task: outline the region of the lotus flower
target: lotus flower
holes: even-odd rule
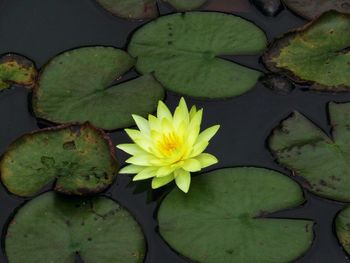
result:
[[[173,115],[162,101],[158,101],[157,116],[149,115],[148,120],[142,117],[135,115],[133,117],[139,130],[131,129],[125,130],[134,143],[130,144],[121,144],[116,147],[133,156],[126,161],[129,165],[121,169],[120,173],[125,174],[136,174],[133,181],[143,180],[152,178],[152,188],[155,189],[163,186],[175,180],[177,186],[185,193],[189,191],[191,179],[191,172],[197,172],[205,168],[218,162],[216,157],[208,153],[203,153],[207,147],[211,138],[216,134],[220,126],[216,125],[209,128],[200,133],[200,128],[203,110],[198,110],[193,106],[189,113],[185,100],[182,98]]]

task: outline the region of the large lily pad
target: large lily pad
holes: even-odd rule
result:
[[[153,18],[158,16],[159,14],[157,6],[157,0],[96,0],[102,7],[111,13],[120,17],[130,19],[148,19]],[[180,11],[191,10],[195,9],[203,5],[207,0],[162,0],[169,3],[175,8]]]
[[[160,84],[150,75],[146,75],[133,80],[128,81],[118,85],[113,85],[113,82],[117,79],[134,65],[134,60],[124,51],[110,47],[85,47],[70,51],[59,55],[49,62],[40,75],[38,85],[34,90],[33,99],[33,108],[36,116],[57,123],[77,122],[82,123],[88,121],[96,126],[107,130],[111,130],[131,126],[134,122],[131,115],[136,114],[145,116],[155,110],[158,101],[164,97],[164,91]]]
[[[43,130],[25,135],[12,143],[4,155],[0,164],[1,178],[4,185],[10,192],[20,196],[30,196],[34,195],[50,182],[55,180],[55,190],[63,193],[77,195],[93,194],[103,191],[112,183],[117,171],[117,165],[112,144],[107,135],[88,124],[80,126],[67,126]]]
[[[222,55],[249,55],[256,54],[264,50],[266,43],[266,38],[263,32],[253,24],[237,16],[215,12],[191,12],[187,13],[164,16],[147,24],[134,33],[128,48],[129,53],[137,59],[136,69],[143,74],[154,73],[156,79],[162,83],[168,90],[185,95],[202,98],[223,98],[237,96],[253,88],[261,73],[218,57]]]
[[[335,10],[344,13],[350,13],[350,0],[283,0],[284,3],[293,11],[299,15],[307,19],[313,19],[326,12],[331,10]]]
[[[301,114],[296,112],[290,117],[282,122],[273,132],[269,140],[269,145],[278,162],[300,176],[305,180],[305,187],[312,192],[320,196],[341,201],[350,202],[350,171],[349,167],[350,157],[350,103],[339,104],[333,103],[329,103],[329,111],[331,124],[333,128],[332,133],[332,138],[330,138],[319,128]]]
[[[349,54],[350,38],[349,30],[350,26],[350,16],[333,11],[323,15],[314,22],[294,32],[286,34],[284,37],[275,41],[263,58],[266,65],[271,71],[277,72],[285,74],[297,82],[304,84],[312,84],[311,89],[325,91],[337,92],[350,90],[350,58]]]
[[[337,216],[335,222],[335,228],[338,239],[341,244],[347,253],[350,254],[350,206],[346,206]]]
[[[16,54],[5,54],[0,59],[0,90],[7,88],[14,84],[28,88],[31,88],[36,84],[37,72],[35,65],[28,59]]]
[[[74,263],[77,252],[85,262],[104,263],[142,263],[145,252],[145,242],[140,227],[129,213],[115,202],[105,197],[99,197],[92,199],[66,199],[53,193],[47,193],[29,202],[16,213],[6,233],[5,250],[9,263],[46,263],[50,262],[69,263]]]
[[[160,232],[169,245],[184,256],[196,262],[203,263],[255,262],[263,263],[274,262],[290,262],[302,255],[311,245],[313,237],[312,221],[277,218],[266,218],[265,215],[283,209],[292,208],[304,202],[303,194],[299,186],[287,177],[276,172],[258,168],[229,168],[219,170],[203,175],[194,178],[191,187],[191,191],[186,195],[175,189],[166,196],[159,209],[158,216]]]

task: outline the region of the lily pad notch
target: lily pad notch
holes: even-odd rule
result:
[[[286,76],[298,83],[304,85],[311,85],[310,89],[318,91],[335,92],[350,91],[350,58],[349,54],[350,38],[348,32],[350,25],[350,14],[342,14],[335,11],[331,11],[324,14],[317,19],[307,25],[284,35],[282,38],[275,40],[268,50],[263,56],[263,62],[269,70]]]
[[[319,196],[330,199],[343,202],[350,202],[350,194],[349,190],[350,184],[350,172],[348,168],[348,164],[350,160],[350,103],[335,103],[331,102],[328,107],[330,122],[332,128],[331,137],[325,134],[322,130],[301,114],[297,112],[294,113],[277,127],[273,131],[268,141],[269,146],[278,163],[292,171],[305,180],[304,187],[313,193]]]
[[[148,23],[139,29],[133,34],[127,50],[136,60],[136,70],[142,74],[148,74],[153,73],[156,79],[168,90],[183,95],[199,98],[209,99],[228,98],[240,95],[252,89],[262,73],[218,57],[224,55],[251,55],[258,54],[265,50],[267,41],[264,32],[252,23],[237,16],[215,12],[187,12],[173,14],[161,17]]]
[[[27,203],[17,211],[8,227],[5,238],[5,251],[9,263],[40,263],[55,262],[74,263],[77,252],[84,262],[113,263],[143,263],[146,251],[146,242],[140,226],[129,212],[114,201],[105,197],[83,198],[70,199],[52,192],[48,192],[35,198]]]
[[[37,117],[55,123],[83,123],[88,121],[95,126],[107,130],[114,130],[124,128],[133,125],[132,114],[146,116],[155,110],[158,102],[164,98],[165,94],[163,87],[149,74],[116,85],[112,84],[134,66],[135,60],[128,55],[125,51],[111,47],[95,46],[75,49],[62,53],[51,60],[43,69],[39,77],[38,85],[34,88],[32,103],[34,112]]]
[[[195,262],[206,263],[251,262],[267,263],[272,262],[291,262],[305,254],[313,242],[313,222],[308,220],[275,218],[269,218],[264,215],[282,210],[296,207],[304,203],[303,192],[297,183],[285,176],[277,172],[261,168],[247,167],[221,169],[193,178],[191,191],[186,195],[174,188],[163,200],[158,211],[159,230],[162,236],[169,245],[183,256]]]
[[[158,12],[157,2],[161,2],[156,0],[95,0],[100,5],[106,10],[114,15],[127,19],[137,19],[135,20],[151,19],[159,16],[159,10]],[[192,1],[184,0],[162,0],[168,3],[178,11],[186,11],[195,9],[200,7],[205,4],[208,0],[190,0]]]
[[[119,168],[115,157],[114,148],[110,139],[102,130],[97,129],[88,123],[82,125],[68,125],[51,128],[43,129],[33,133],[24,135],[11,144],[1,159],[0,166],[1,178],[2,182],[9,192],[19,196],[26,197],[33,196],[40,192],[44,186],[54,181],[54,190],[58,192],[70,195],[92,195],[103,191],[112,184]]]

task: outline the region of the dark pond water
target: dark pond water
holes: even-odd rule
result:
[[[56,54],[68,49],[89,45],[108,45],[122,48],[126,46],[127,40],[131,32],[142,24],[141,22],[128,22],[112,16],[103,10],[91,0],[0,0],[0,53],[15,52],[29,57],[40,67]],[[205,108],[204,126],[218,123],[222,125],[220,132],[213,140],[208,150],[219,158],[220,162],[213,169],[217,168],[247,165],[265,167],[288,173],[276,164],[265,146],[266,139],[273,127],[294,110],[300,111],[329,133],[330,128],[326,112],[326,104],[330,101],[350,101],[350,95],[343,94],[337,95],[319,94],[303,90],[300,86],[288,95],[280,95],[266,88],[259,82],[254,89],[242,96],[228,100],[210,102],[198,101],[188,98],[187,101]],[[130,184],[130,179],[125,176],[119,176],[116,182],[105,194],[117,200],[129,209],[142,226],[148,242],[148,250],[146,263],[189,263],[170,249],[157,233],[157,224],[155,217],[157,202],[168,189],[153,192],[147,191],[149,187],[148,183]],[[333,225],[334,217],[344,204],[321,199],[306,192],[307,203],[299,208],[278,213],[274,216],[311,219],[315,221],[315,239],[312,247],[303,257],[295,262],[308,263],[350,262],[340,247],[334,234]],[[0,150],[2,154],[10,143],[21,135],[45,126],[31,115],[28,103],[28,92],[20,88],[14,88],[0,92]],[[269,18],[263,15],[245,0],[213,0],[209,6],[235,13],[254,22],[264,30],[270,40],[295,27],[306,22],[284,9],[276,18]],[[10,216],[25,200],[8,194],[4,188],[0,185],[0,224],[3,229]],[[230,59],[259,70],[266,71],[256,56],[252,57],[227,57]],[[114,143],[126,142],[127,138],[122,131],[111,133]],[[166,103],[173,109],[180,97],[168,93]],[[160,5],[160,10],[163,15],[172,11],[167,5]],[[127,156],[117,152],[121,164]],[[7,262],[2,250],[0,254],[0,262]]]

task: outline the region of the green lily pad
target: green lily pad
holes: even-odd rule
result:
[[[75,263],[76,252],[85,262],[112,263],[142,263],[145,252],[145,241],[139,225],[128,212],[113,200],[103,197],[99,197],[91,199],[68,199],[50,192],[38,197],[24,205],[15,215],[7,230],[5,241],[5,250],[9,263],[46,263],[50,262]]]
[[[333,103],[329,103],[329,109],[330,121],[333,128],[332,133],[332,138],[330,138],[319,128],[298,112],[293,113],[292,116],[282,122],[273,132],[269,140],[269,145],[278,162],[282,165],[291,170],[297,175],[302,177],[305,181],[305,187],[310,191],[317,195],[327,198],[346,202],[350,202],[350,172],[349,168],[350,156],[350,103],[339,104]]]
[[[112,130],[133,125],[134,123],[131,115],[136,114],[146,116],[155,110],[158,102],[164,97],[164,90],[160,84],[150,75],[146,75],[117,85],[113,85],[114,81],[127,71],[133,67],[134,61],[126,52],[112,47],[85,47],[63,53],[52,59],[44,69],[40,75],[38,85],[34,90],[33,95],[33,108],[37,117],[57,123],[65,123],[74,122],[83,123],[87,121],[98,127],[107,130]]]
[[[37,72],[35,65],[28,59],[16,54],[5,54],[0,59],[0,90],[5,89],[9,87],[14,84],[28,88],[31,88],[36,84]]]
[[[326,12],[331,10],[335,10],[342,13],[350,13],[350,1],[348,0],[293,0],[283,0],[287,7],[297,14],[307,19],[311,20]]]
[[[103,191],[112,183],[117,171],[117,164],[114,155],[114,150],[111,142],[107,135],[89,124],[85,124],[81,126],[66,126],[41,130],[33,133],[25,135],[12,143],[3,156],[0,165],[1,179],[6,188],[12,193],[21,196],[34,196],[47,184],[55,180],[55,190],[66,194],[79,195],[94,194]]]
[[[115,15],[123,18],[132,19],[148,19],[157,17],[159,14],[157,6],[157,0],[96,0],[102,7],[111,13]],[[208,0],[162,0],[169,3],[175,8],[180,11],[191,10],[195,9],[203,5]]]
[[[350,255],[350,206],[346,206],[337,216],[335,220],[335,228],[338,239],[340,243],[348,254]]]
[[[132,37],[128,50],[131,55],[137,58],[136,69],[143,74],[153,73],[157,80],[161,82],[166,89],[181,94],[201,98],[225,98],[239,95],[253,88],[261,73],[219,57],[221,55],[253,55],[263,51],[266,45],[266,38],[263,32],[253,24],[237,16],[215,12],[190,12],[186,13],[164,16],[149,23],[137,30]]]
[[[279,173],[261,168],[231,168],[219,170],[195,177],[191,185],[191,191],[186,195],[176,189],[172,190],[165,198],[161,204],[158,215],[160,233],[172,248],[184,256],[195,262],[204,263],[254,262],[264,263],[271,262],[291,262],[306,252],[312,243],[313,237],[312,222],[304,220],[276,218],[266,218],[266,214],[298,206],[304,202],[303,194],[299,186],[287,177]]]
[[[350,34],[348,34],[350,26],[350,16],[333,11],[323,15],[314,22],[294,32],[286,34],[284,37],[275,41],[263,58],[265,64],[271,71],[281,73],[286,75],[298,83],[312,85],[311,89],[315,90],[337,92],[350,90],[350,58],[348,49],[350,45]]]

